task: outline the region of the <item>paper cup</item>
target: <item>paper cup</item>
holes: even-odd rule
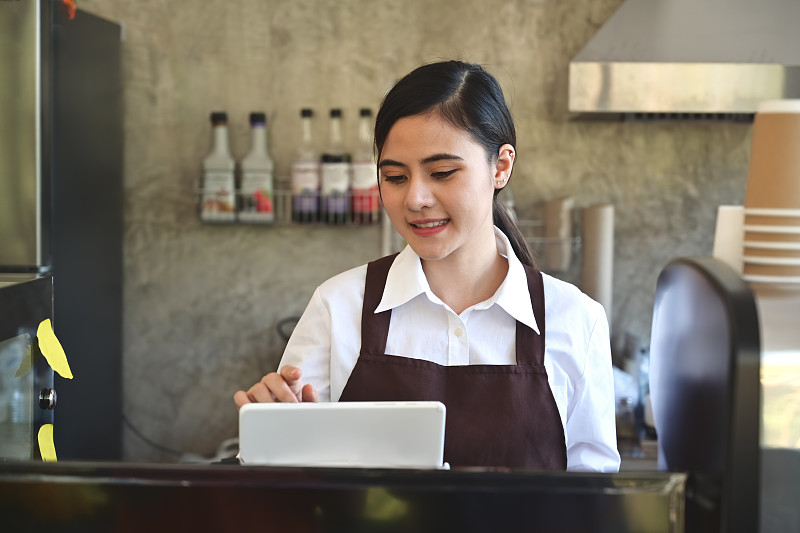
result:
[[[749,283],[760,285],[772,285],[780,287],[785,287],[792,288],[796,286],[800,286],[800,276],[796,277],[775,276],[763,275],[744,275],[743,279]]]
[[[747,208],[744,210],[745,216],[745,224],[753,228],[752,231],[763,233],[777,233],[785,236],[788,234],[800,234],[800,209],[755,208]],[[800,242],[795,236],[789,236],[788,240]]]
[[[777,242],[757,240],[748,240],[743,243],[744,247],[757,250],[771,250],[794,251],[800,251],[800,243],[790,242]]]
[[[800,99],[763,101],[758,107],[754,122],[745,201],[745,208],[780,209],[800,209],[800,141]]]

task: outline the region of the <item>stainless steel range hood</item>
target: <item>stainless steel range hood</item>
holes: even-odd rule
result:
[[[678,116],[751,117],[762,99],[800,98],[800,0],[626,0],[569,65],[569,111],[576,114],[597,113],[636,116]]]

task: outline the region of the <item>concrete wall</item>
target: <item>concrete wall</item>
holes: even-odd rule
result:
[[[317,109],[316,138],[324,145],[329,107],[342,107],[348,142],[355,140],[358,107],[376,107],[392,82],[419,64],[448,57],[483,63],[502,83],[518,125],[518,160],[512,183],[521,216],[533,216],[541,200],[572,194],[578,206],[610,201],[616,207],[614,308],[612,330],[615,349],[621,350],[629,334],[647,344],[656,277],[663,264],[676,255],[710,255],[717,205],[743,202],[751,128],[750,124],[714,123],[577,122],[569,120],[567,109],[568,62],[623,0],[292,0],[137,0],[80,0],[79,8],[124,24],[125,229],[124,400],[125,414],[141,433],[166,448],[212,456],[221,440],[236,435],[238,418],[230,396],[276,366],[283,344],[275,329],[280,319],[301,313],[314,287],[331,275],[380,255],[380,231],[376,228],[210,226],[199,223],[194,192],[210,139],[208,116],[211,110],[226,110],[230,116],[232,149],[238,158],[248,149],[247,113],[256,109],[268,112],[271,149],[279,175],[286,176],[299,133],[298,110],[306,105]],[[125,457],[130,460],[176,460],[125,430]],[[564,277],[575,278],[575,268]]]

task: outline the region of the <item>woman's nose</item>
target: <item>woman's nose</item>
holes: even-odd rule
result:
[[[412,211],[418,211],[426,207],[431,207],[434,202],[434,196],[429,184],[425,179],[418,176],[412,176],[409,180],[408,186],[406,190],[405,204],[408,209]]]

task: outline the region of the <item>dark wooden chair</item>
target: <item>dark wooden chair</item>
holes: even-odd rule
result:
[[[650,360],[650,391],[659,449],[659,469],[690,473],[686,511],[687,531],[757,532],[759,528],[759,465],[760,387],[759,372],[760,338],[758,315],[754,297],[750,289],[737,273],[721,261],[711,258],[681,258],[668,263],[658,278],[652,328]]]

